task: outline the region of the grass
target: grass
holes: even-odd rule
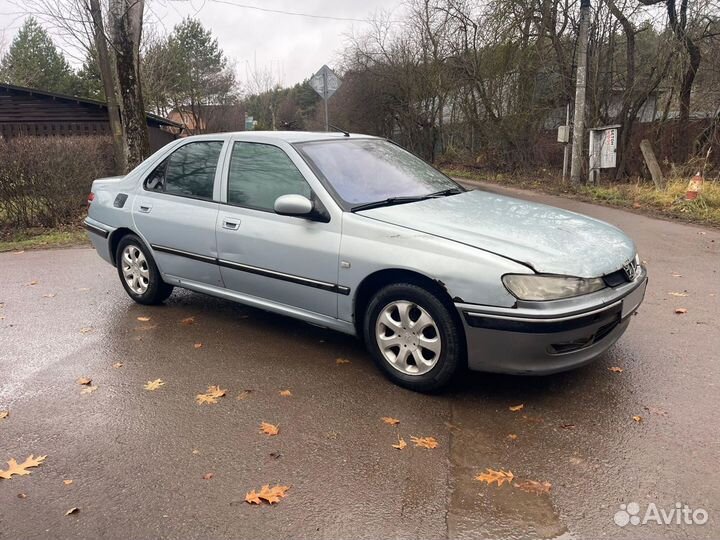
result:
[[[444,172],[457,178],[486,182],[525,189],[530,189],[605,205],[626,208],[649,214],[720,227],[720,182],[705,180],[701,194],[695,201],[685,201],[685,195],[689,178],[670,178],[665,189],[657,190],[652,183],[640,180],[632,183],[616,183],[602,182],[597,185],[583,185],[575,187],[543,169],[535,173],[509,174],[488,172],[450,167],[444,167]]]
[[[0,230],[0,252],[16,251],[85,245],[89,245],[87,233],[84,229],[76,228],[63,228],[61,229],[31,229],[22,231]]]

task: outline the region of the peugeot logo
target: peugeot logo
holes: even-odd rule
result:
[[[633,281],[637,274],[637,265],[634,260],[628,260],[623,266],[623,270],[628,280],[629,281]]]

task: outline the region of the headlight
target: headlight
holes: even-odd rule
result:
[[[578,296],[594,292],[604,288],[605,284],[602,278],[584,278],[544,275],[508,274],[502,277],[502,281],[508,290],[520,300],[537,301],[554,300]]]

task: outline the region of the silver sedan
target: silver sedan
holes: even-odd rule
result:
[[[245,132],[189,137],[167,145],[125,176],[94,181],[85,225],[98,254],[116,267],[122,284],[132,300],[144,304],[163,303],[177,286],[276,312],[362,338],[380,369],[395,383],[419,391],[439,390],[463,369],[530,374],[553,373],[586,364],[603,353],[622,335],[644,296],[647,278],[631,239],[611,225],[567,211],[480,191],[468,191],[391,141],[363,135],[296,132]]]

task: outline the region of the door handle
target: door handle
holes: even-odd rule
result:
[[[152,205],[150,204],[141,204],[139,207],[139,212],[144,213],[148,213],[151,211],[152,207]]]
[[[223,228],[230,230],[238,230],[240,225],[239,221],[225,219],[222,224]]]

